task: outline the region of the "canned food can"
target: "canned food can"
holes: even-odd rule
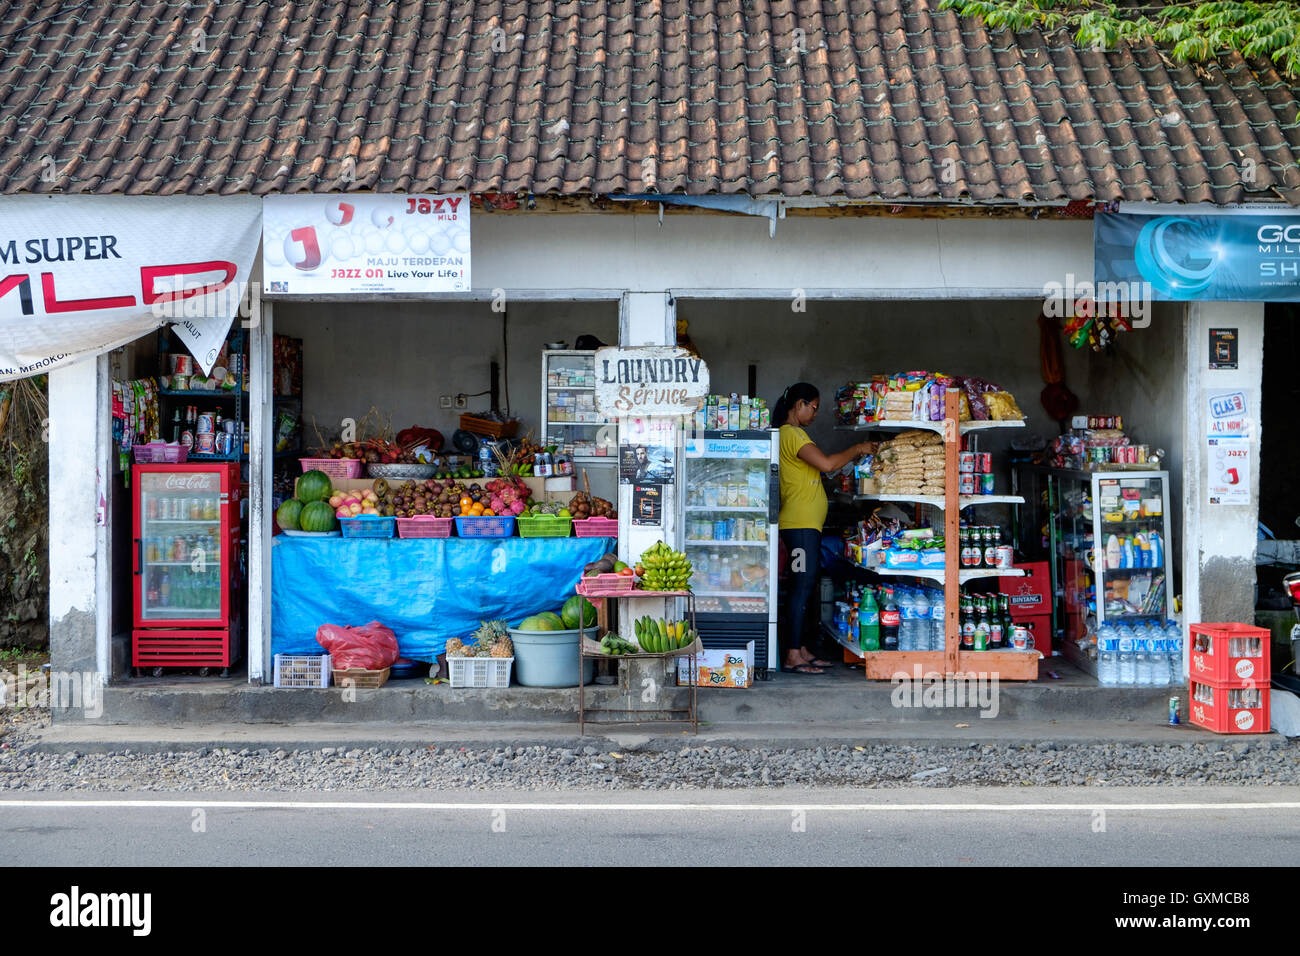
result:
[[[714,529],[713,536],[714,540],[728,540],[728,530],[726,520],[719,519],[714,521]]]
[[[175,391],[185,391],[189,389],[190,383],[190,377],[187,375],[173,375],[171,379],[171,389]]]
[[[194,432],[190,429],[186,429],[181,432],[180,442],[187,449],[193,450],[195,437],[194,436]]]
[[[989,495],[994,493],[995,476],[990,473],[984,473],[979,476],[980,482],[980,494]]]
[[[209,434],[215,432],[215,417],[213,413],[203,413],[198,416],[196,430],[198,434]]]
[[[1026,650],[1028,645],[1028,629],[1022,625],[1013,625],[1012,645],[1015,650]]]
[[[213,454],[216,452],[215,443],[215,437],[214,432],[208,432],[200,433],[197,437],[197,442],[196,451],[201,454]]]
[[[991,453],[977,453],[977,464],[976,471],[981,474],[990,474],[992,471],[992,457]]]
[[[1088,429],[1092,430],[1098,428],[1098,418],[1095,416],[1088,416]]]
[[[959,477],[959,494],[963,494],[970,495],[975,494],[976,479],[973,474],[961,474]]]
[[[959,452],[958,459],[958,469],[959,473],[975,473],[975,463],[976,455],[972,452]]]
[[[1014,548],[1010,545],[999,545],[996,549],[996,567],[1000,569],[1012,569],[1014,566]]]
[[[1179,712],[1181,702],[1179,697],[1175,696],[1169,699],[1168,721],[1170,725],[1177,725],[1180,723]]]

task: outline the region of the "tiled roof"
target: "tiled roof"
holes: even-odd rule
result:
[[[63,3],[0,2],[0,188],[4,193],[253,194],[358,190],[546,194],[707,193],[976,202],[1111,200],[1220,203],[1279,196],[1300,205],[1300,130],[1296,92],[1270,67],[1233,58],[1202,68],[1172,65],[1149,46],[1106,53],[1075,49],[1064,37],[997,33],[937,9],[939,0],[460,0],[452,2],[207,2]]]

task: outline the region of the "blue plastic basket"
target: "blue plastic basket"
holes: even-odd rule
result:
[[[489,517],[456,517],[457,534],[461,537],[478,537],[501,538],[513,536],[515,527],[515,516],[491,516]]]
[[[349,518],[340,518],[339,521],[343,537],[360,538],[392,538],[395,534],[396,522],[394,517],[387,517],[366,515]]]

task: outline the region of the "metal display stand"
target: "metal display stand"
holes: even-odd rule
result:
[[[662,653],[636,653],[611,656],[601,650],[598,643],[585,637],[585,615],[579,614],[579,623],[578,710],[580,734],[585,734],[585,723],[691,723],[693,733],[698,734],[698,691],[697,660],[703,648],[698,637],[689,647]],[[584,667],[586,659],[609,660],[651,659],[663,661],[688,656],[692,680],[690,686],[690,704],[686,709],[657,707],[648,709],[588,709],[585,703]],[[648,599],[685,598],[687,603],[687,619],[692,630],[696,630],[695,597],[691,591],[645,591],[629,590],[625,592],[597,595],[586,595],[579,592],[580,596],[615,601],[623,599]],[[588,720],[587,714],[638,714],[647,712],[685,716],[677,719],[633,720]],[[599,620],[594,630],[599,631]]]

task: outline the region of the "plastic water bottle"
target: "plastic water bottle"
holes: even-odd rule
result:
[[[1183,680],[1183,638],[1181,626],[1177,622],[1169,621],[1165,624],[1166,646],[1166,651],[1169,664],[1170,680],[1170,685],[1181,685]]]
[[[1140,623],[1135,629],[1135,660],[1136,682],[1139,686],[1151,686],[1153,682],[1153,675],[1150,651],[1152,644],[1147,627]]]
[[[922,589],[915,592],[913,597],[914,605],[913,650],[923,652],[928,650],[930,626],[930,603],[926,590]]]
[[[943,590],[936,590],[931,593],[931,630],[930,651],[943,651],[945,646],[946,630],[946,609]]]
[[[1126,624],[1118,627],[1118,652],[1119,686],[1134,686],[1136,682],[1136,661],[1134,651],[1134,638],[1131,630]]]
[[[1170,676],[1164,627],[1153,621],[1149,627],[1149,632],[1151,643],[1149,654],[1151,658],[1152,682],[1154,686],[1167,686],[1170,682]]]
[[[1114,628],[1108,625],[1103,625],[1098,632],[1098,645],[1099,649],[1098,666],[1098,680],[1104,686],[1114,686],[1118,684],[1119,677],[1117,653],[1117,637]]]
[[[915,617],[916,609],[914,595],[911,589],[904,589],[898,600],[900,616],[899,651],[915,651]]]

